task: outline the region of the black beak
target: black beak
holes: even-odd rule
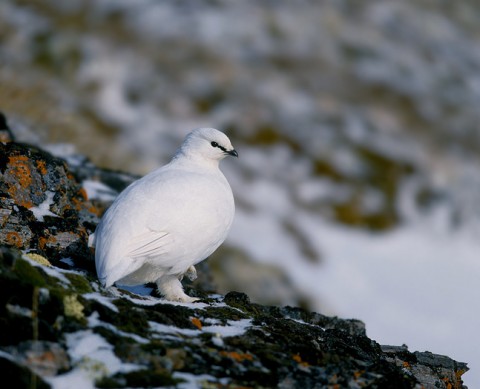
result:
[[[238,152],[234,149],[233,149],[229,151],[226,151],[226,154],[233,156],[238,158]]]

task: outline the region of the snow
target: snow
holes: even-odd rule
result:
[[[92,377],[89,376],[87,372],[79,368],[71,370],[70,372],[57,376],[53,377],[46,377],[45,380],[51,385],[52,389],[95,389],[94,381]]]
[[[207,374],[197,375],[181,372],[174,372],[173,377],[185,380],[186,382],[178,384],[178,389],[196,389],[202,387],[208,387],[210,386],[205,384],[205,381],[214,382],[219,384],[222,386],[226,386],[230,382],[230,378],[218,378]]]
[[[88,294],[83,294],[82,296],[87,299],[94,300],[104,305],[114,312],[118,313],[119,311],[117,307],[111,302],[115,300],[116,299],[103,296],[97,293],[86,293]]]
[[[60,259],[60,262],[62,262],[70,266],[70,267],[74,267],[75,265],[75,264],[72,258],[67,257],[65,258]]]
[[[130,301],[135,304],[141,305],[150,306],[161,304],[168,304],[172,305],[188,307],[197,309],[201,309],[211,306],[202,302],[187,303],[170,301],[165,299],[152,296],[148,295],[151,293],[152,289],[143,285],[135,286],[127,286],[121,285],[117,288],[113,287],[109,289],[113,295],[126,299]],[[133,296],[128,294],[122,293],[122,289],[128,291],[132,293],[138,294],[138,297]]]
[[[457,360],[467,362],[473,371],[479,370],[480,352],[478,347],[472,347],[472,340],[478,338],[478,303],[480,296],[478,281],[480,274],[480,264],[478,260],[479,243],[460,234],[445,234],[436,232],[433,227],[409,226],[381,236],[372,235],[325,226],[318,232],[322,240],[326,263],[317,274],[317,292],[335,309],[331,311],[343,317],[356,317],[366,322],[368,335],[382,344],[407,344],[411,350],[428,351],[449,356]]]
[[[0,358],[5,358],[11,361],[15,361],[15,359],[11,354],[6,352],[2,350],[0,350]]]
[[[115,296],[126,299],[136,304],[150,306],[160,304],[166,304],[186,307],[194,309],[203,309],[211,307],[224,307],[228,305],[218,300],[223,299],[223,296],[216,294],[210,295],[209,298],[217,301],[210,303],[196,302],[190,303],[170,301],[162,298],[151,296],[152,288],[148,287],[144,285],[132,286],[119,285],[118,288],[112,287],[109,291]],[[129,294],[122,293],[122,290],[138,295],[138,298]]]
[[[271,209],[273,204],[280,204],[284,201],[280,198],[270,201],[270,208],[264,209],[260,207],[255,214],[238,211],[228,242],[245,250],[258,261],[272,263],[282,268],[296,287],[316,302],[315,310],[324,314],[337,315],[344,318],[358,318],[366,323],[368,335],[382,344],[407,344],[412,351],[429,351],[468,363],[470,370],[465,377],[467,382],[478,376],[480,369],[480,354],[479,347],[472,346],[472,340],[478,338],[480,289],[477,282],[480,277],[480,264],[479,260],[480,244],[470,230],[453,230],[446,225],[444,214],[441,210],[423,218],[413,214],[415,209],[405,210],[413,221],[387,233],[372,233],[335,224],[303,211],[297,211],[291,220],[308,238],[309,242],[321,256],[322,260],[317,263],[303,260],[296,241],[281,228],[281,220],[286,212],[285,205],[280,212]],[[275,191],[269,191],[269,197],[275,196]]]
[[[422,214],[414,202],[419,183],[413,178],[403,183],[397,205],[404,222],[389,232],[377,233],[338,224],[309,209],[328,199],[344,196],[347,189],[336,183],[315,177],[303,176],[301,168],[295,167],[297,178],[292,184],[283,177],[276,177],[279,171],[286,175],[289,168],[282,168],[286,162],[276,164],[277,173],[271,169],[276,154],[288,160],[288,154],[270,150],[263,155],[248,149],[244,167],[251,171],[256,166],[263,166],[256,181],[237,171],[233,172],[232,187],[238,202],[247,207],[238,207],[227,244],[238,248],[258,262],[272,264],[282,269],[296,289],[310,298],[315,310],[324,314],[360,319],[366,323],[368,335],[382,344],[400,345],[407,344],[412,351],[429,351],[468,363],[471,370],[463,377],[467,385],[480,378],[480,352],[478,346],[472,348],[472,341],[478,337],[480,289],[477,284],[480,277],[478,226],[474,221],[475,188],[470,188],[470,197],[457,200],[472,215],[471,222],[458,226],[451,226],[452,203],[445,202]],[[367,207],[374,210],[382,200],[374,191],[368,195]],[[319,260],[306,260],[302,248],[306,244]],[[286,222],[305,238],[303,243],[286,229]],[[464,183],[478,184],[472,171],[459,185]],[[453,185],[437,171],[439,185]],[[306,207],[299,207],[295,200],[303,201]]]
[[[289,319],[297,323],[308,326],[313,327],[324,330],[326,329],[318,325],[314,324],[308,323],[302,320],[293,318],[290,317]]]
[[[62,274],[63,273],[68,273],[68,272],[72,273],[81,274],[81,273],[61,269],[43,265],[33,260],[26,255],[23,255],[22,258],[27,261],[33,266],[40,268],[44,271],[50,276],[54,277],[58,279],[63,283],[70,286],[70,282],[67,277]]]
[[[219,325],[203,326],[201,331],[212,333],[220,337],[226,337],[239,336],[244,334],[246,330],[252,326],[251,319],[241,319],[237,321],[228,320],[228,326]]]
[[[243,335],[247,329],[252,326],[251,319],[243,319],[236,321],[228,320],[226,325],[212,325],[208,326],[204,325],[201,330],[197,329],[190,329],[180,328],[150,321],[149,324],[152,331],[157,332],[160,338],[170,335],[174,335],[176,336],[180,335],[192,337],[197,336],[201,333],[204,332],[215,334],[217,338],[237,336]]]
[[[54,205],[54,200],[55,192],[50,191],[46,191],[46,198],[42,203],[37,206],[35,206],[28,209],[32,211],[37,220],[43,222],[45,216],[58,217],[60,217],[54,213],[50,211],[50,207],[53,203]]]
[[[83,180],[82,185],[85,190],[87,194],[87,198],[90,200],[95,199],[103,201],[113,201],[118,194],[118,193],[108,186],[99,181],[89,180]]]
[[[86,389],[95,388],[94,384],[94,380],[107,375],[111,375],[120,372],[127,372],[140,369],[141,366],[126,363],[122,363],[120,359],[114,354],[113,350],[114,346],[108,343],[104,338],[90,330],[84,330],[72,333],[66,335],[66,341],[71,362],[74,367],[73,371],[54,377],[46,378],[47,382],[55,389]]]
[[[15,304],[6,304],[6,308],[8,312],[13,314],[30,318],[34,317],[32,310]]]
[[[145,344],[149,342],[149,340],[135,334],[126,332],[118,329],[113,325],[109,323],[104,322],[100,320],[98,312],[94,312],[87,318],[89,327],[93,328],[96,327],[102,327],[107,329],[121,336],[130,338],[141,344]]]
[[[200,330],[191,329],[185,328],[181,328],[151,321],[149,321],[150,331],[159,333],[153,337],[164,338],[170,338],[169,334],[170,335],[179,336],[179,335],[192,337],[200,334]]]

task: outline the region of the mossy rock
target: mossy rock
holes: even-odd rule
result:
[[[17,259],[14,264],[13,271],[19,279],[23,282],[34,286],[43,287],[47,287],[48,285],[52,285],[51,281],[53,280],[49,277],[37,267],[30,264],[27,260],[23,259]]]
[[[146,370],[140,370],[127,373],[118,373],[110,377],[105,377],[97,381],[95,385],[99,388],[125,388],[127,387],[134,388],[157,387],[174,386],[180,383],[184,382],[184,380],[173,378],[169,372],[150,370],[144,369]]]
[[[86,278],[81,275],[72,273],[64,273],[65,277],[70,281],[71,285],[71,290],[79,294],[89,293],[93,292],[93,290],[90,284]]]

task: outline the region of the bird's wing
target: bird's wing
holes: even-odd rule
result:
[[[150,230],[148,231],[130,238],[127,247],[127,254],[131,259],[150,258],[158,257],[164,254],[168,253],[171,244],[173,240],[168,232]]]

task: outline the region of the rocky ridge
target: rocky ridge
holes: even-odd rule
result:
[[[345,320],[291,307],[271,307],[252,303],[245,294],[234,292],[219,296],[208,278],[187,286],[188,294],[200,297],[202,302],[191,304],[171,303],[160,298],[150,286],[128,290],[101,288],[94,273],[93,256],[88,247],[88,237],[116,192],[133,180],[134,176],[99,169],[84,159],[67,161],[57,158],[34,146],[12,142],[0,143],[0,368],[9,387],[66,388],[100,387],[105,388],[138,387],[312,387],[445,388],[462,388],[461,377],[468,369],[466,364],[428,352],[410,352],[406,346],[381,346],[367,337],[364,324],[357,320]]]

